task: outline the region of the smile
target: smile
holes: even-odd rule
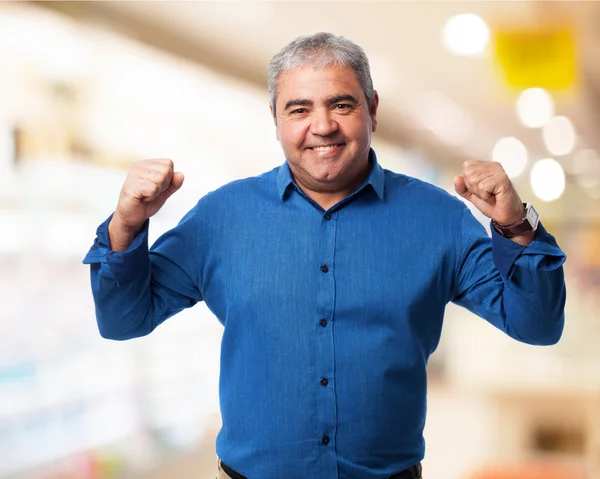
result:
[[[342,146],[344,145],[342,144],[331,144],[331,145],[312,147],[308,148],[315,151],[328,151],[337,147]]]

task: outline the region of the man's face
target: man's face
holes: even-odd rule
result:
[[[301,67],[283,72],[279,78],[277,86],[276,111],[275,123],[277,136],[294,177],[300,186],[316,192],[339,192],[355,185],[368,170],[368,156],[372,134],[375,130],[378,99],[376,94],[369,106],[356,74],[351,67],[328,66],[323,68]]]

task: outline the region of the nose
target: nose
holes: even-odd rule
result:
[[[314,112],[313,116],[313,120],[311,124],[310,131],[313,134],[319,136],[327,136],[337,131],[339,126],[333,117],[330,110],[327,108],[322,109],[318,109]]]

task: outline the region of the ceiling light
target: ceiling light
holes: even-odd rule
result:
[[[544,142],[549,152],[554,155],[560,156],[568,154],[572,151],[575,146],[576,140],[576,136],[574,127],[571,121],[566,116],[557,116],[550,119],[543,127],[542,134]]]
[[[528,158],[527,150],[521,141],[513,137],[499,139],[494,148],[492,154],[492,160],[500,163],[510,178],[518,177],[524,170],[527,164]]]
[[[469,13],[454,16],[447,20],[443,28],[443,45],[452,53],[458,55],[474,55],[482,52],[486,47],[489,41],[490,36],[490,32],[488,27],[484,20],[475,14]]]
[[[565,187],[565,176],[561,165],[556,160],[548,158],[537,161],[532,167],[530,181],[534,194],[543,201],[549,202],[557,199],[563,194]]]
[[[525,90],[521,93],[517,101],[517,111],[519,118],[524,125],[530,128],[540,128],[546,124],[554,114],[554,103],[549,93],[545,90],[541,88],[533,88]]]

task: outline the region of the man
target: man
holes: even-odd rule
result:
[[[90,266],[99,332],[106,338],[122,340],[146,335],[175,313],[204,300],[223,326],[220,396],[223,425],[217,440],[221,477],[260,479],[404,479],[421,477],[426,401],[426,363],[439,341],[445,305],[451,301],[469,309],[520,342],[542,345],[557,343],[563,330],[565,289],[562,266],[565,257],[552,237],[536,222],[531,207],[526,209],[500,164],[476,161],[465,163],[462,176],[455,177],[455,190],[493,220],[492,240],[462,202],[434,186],[381,168],[370,145],[377,123],[378,94],[373,90],[367,59],[362,49],[343,37],[322,33],[294,40],[273,57],[269,69],[271,109],[286,163],[260,176],[230,183],[202,198],[174,229],[166,233],[148,250],[148,220],[183,183],[183,176],[167,158],[134,163],[123,187],[115,213],[98,229],[97,239],[85,260]]]

